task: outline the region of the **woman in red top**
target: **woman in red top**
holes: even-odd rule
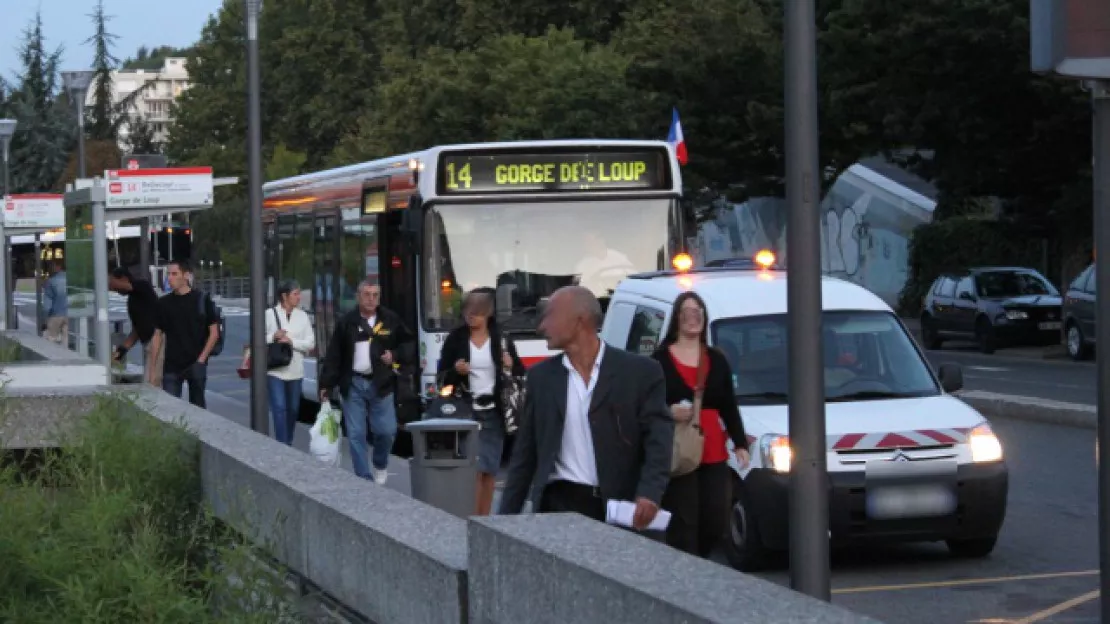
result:
[[[666,400],[676,421],[685,421],[693,417],[699,418],[704,437],[704,448],[701,466],[691,473],[672,478],[660,506],[673,514],[667,532],[667,543],[673,547],[701,557],[708,557],[728,527],[731,484],[727,438],[732,440],[737,461],[742,470],[751,462],[747,439],[735,397],[731,369],[723,354],[715,348],[708,346],[706,305],[696,293],[689,291],[677,296],[662,346],[652,356],[662,365],[666,383]],[[700,415],[691,414],[701,357],[708,361]]]

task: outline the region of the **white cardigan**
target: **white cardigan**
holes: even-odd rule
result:
[[[266,310],[265,318],[266,344],[273,343],[275,333],[280,329],[286,329],[292,342],[293,355],[290,364],[286,367],[269,370],[267,374],[276,378],[288,381],[304,378],[304,356],[315,347],[315,337],[313,328],[307,314],[299,308],[294,308],[288,319],[285,312],[279,305]],[[266,365],[263,360],[259,364]]]

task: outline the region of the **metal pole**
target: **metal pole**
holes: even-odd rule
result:
[[[829,519],[826,462],[824,379],[823,371],[820,233],[817,93],[814,0],[792,0],[786,3],[784,27],[785,57],[786,190],[788,212],[787,241],[788,265],[789,433],[793,456],[789,499],[790,569],[791,585],[795,590],[825,601],[831,600],[830,588],[828,527]]]
[[[6,252],[7,235],[4,230],[4,218],[0,215],[0,248],[4,249],[6,253],[0,254],[0,289],[5,295],[9,292],[6,277],[8,273],[9,256]],[[3,164],[4,196],[11,195],[10,178],[10,139],[2,138]],[[8,317],[8,307],[6,303],[0,307],[0,331],[5,331],[9,328]]]
[[[248,144],[250,268],[250,340],[253,363],[251,371],[251,426],[254,431],[268,434],[269,426],[266,371],[263,361],[265,350],[264,271],[261,182],[260,75],[258,42],[258,16],[261,0],[246,0],[247,18],[248,102]]]
[[[107,306],[108,294],[108,266],[105,204],[101,195],[101,200],[93,201],[93,259],[95,303],[96,311],[94,336],[96,360],[104,366],[111,381],[111,372],[112,350],[110,342],[110,331]]]
[[[1110,319],[1110,82],[1100,81],[1092,84],[1093,104],[1094,204],[1093,209],[1096,282],[1096,319]],[[1101,615],[1100,622],[1110,622],[1110,462],[1100,460],[1098,467],[1099,489],[1099,551],[1100,563]],[[1110,357],[1105,357],[1097,357],[1097,443],[1103,455],[1110,447]]]
[[[142,271],[140,276],[144,279],[149,279],[149,274],[151,262],[150,237],[150,218],[142,218],[140,228],[141,228],[139,245],[140,249],[140,256],[139,263]]]
[[[44,323],[44,312],[42,308],[42,282],[41,278],[43,271],[41,235],[36,232],[34,245],[35,251],[34,278],[35,286],[35,308],[36,312],[35,317],[36,320],[35,333],[41,337]],[[65,344],[68,345],[68,339]]]
[[[78,135],[78,161],[77,178],[82,179],[86,177],[85,135],[84,132],[84,102],[86,95],[86,91],[81,91],[75,99],[78,125],[79,130]]]

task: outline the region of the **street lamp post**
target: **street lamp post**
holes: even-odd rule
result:
[[[64,88],[75,106],[78,124],[78,156],[77,179],[86,177],[84,122],[84,111],[87,92],[95,74],[93,70],[77,70],[75,71],[65,71],[61,73]]]
[[[830,600],[826,439],[822,333],[822,310],[819,201],[820,177],[818,154],[818,107],[817,98],[815,0],[789,0],[785,5],[784,41],[785,49],[786,193],[788,212],[787,241],[789,278],[787,282],[789,381],[789,439],[793,454],[790,472],[789,512],[790,584],[795,590],[825,601]]]
[[[7,236],[4,230],[4,218],[0,214],[0,248],[3,252],[0,256],[0,290],[4,295],[4,305],[0,306],[0,330],[7,330],[9,326],[9,309],[13,296],[9,278],[10,269],[9,264],[10,253],[8,251]],[[2,143],[4,193],[1,197],[11,195],[10,176],[10,144],[17,126],[17,121],[13,119],[0,119],[0,143]]]
[[[248,93],[248,161],[250,268],[250,341],[252,358],[251,375],[251,426],[253,430],[268,435],[269,423],[267,400],[267,385],[265,361],[266,345],[265,336],[264,267],[262,213],[262,194],[260,104],[260,68],[258,42],[258,24],[262,0],[245,0],[246,6]]]

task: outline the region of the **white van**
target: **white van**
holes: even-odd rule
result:
[[[915,341],[888,305],[862,287],[837,278],[824,277],[822,283],[826,402],[827,460],[830,488],[830,537],[834,544],[859,540],[945,541],[953,555],[983,557],[993,550],[1007,505],[1008,473],[1000,443],[982,414],[950,394],[963,387],[962,371],[954,364],[933,372]],[[724,353],[732,368],[734,388],[751,450],[752,465],[742,472],[731,458],[735,481],[730,532],[725,544],[731,564],[746,571],[760,568],[788,546],[788,486],[792,455],[788,440],[787,287],[786,273],[752,264],[750,269],[721,267],[634,275],[621,282],[610,301],[601,337],[610,345],[650,356],[662,340],[676,296],[693,289],[707,305],[710,342]],[[761,251],[756,261],[765,267],[773,265],[773,255]]]

